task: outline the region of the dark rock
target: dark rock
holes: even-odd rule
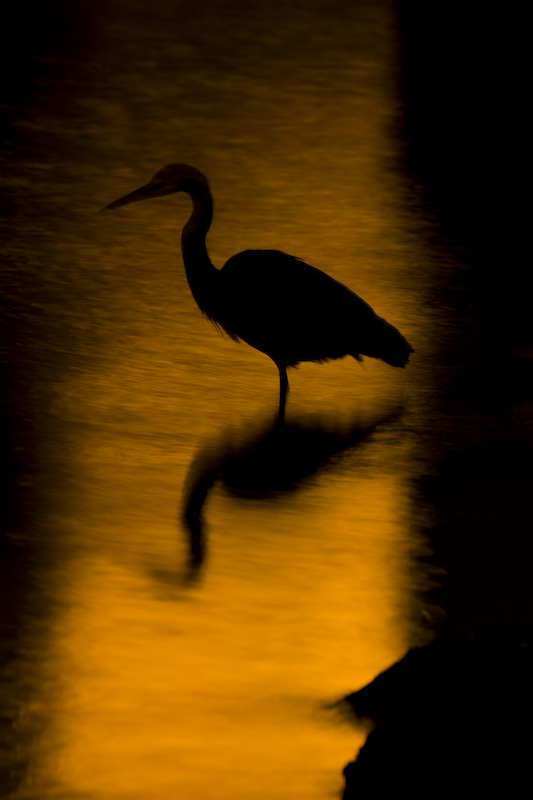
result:
[[[380,675],[368,686],[346,698],[357,717],[373,720],[376,724],[356,759],[345,768],[346,786],[343,800],[384,797],[390,793],[407,793],[408,797],[433,798],[451,795],[480,797],[485,793],[517,797],[521,786],[529,781],[533,737],[531,724],[533,708],[533,630],[507,630],[463,640],[442,640],[410,651],[402,660]]]

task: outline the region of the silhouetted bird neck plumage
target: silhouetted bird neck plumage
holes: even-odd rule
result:
[[[190,194],[193,204],[193,208],[190,218],[183,228],[181,238],[182,254],[188,282],[195,300],[202,311],[210,317],[213,304],[216,294],[215,285],[219,274],[209,258],[206,245],[206,236],[211,224],[213,213],[213,201],[207,182],[203,183],[191,180],[186,191]]]
[[[374,313],[371,307],[349,289],[322,272],[294,257],[278,251],[245,251],[231,258],[219,272],[210,262],[205,240],[213,218],[213,201],[207,180],[201,172],[185,164],[172,164],[160,170],[148,184],[110,204],[103,210],[110,210],[133,202],[178,192],[186,192],[192,198],[192,212],[182,231],[181,241],[184,264],[191,291],[200,309],[219,327],[236,340],[242,340],[268,355],[277,365],[280,377],[279,417],[283,417],[288,387],[286,369],[303,361],[325,361],[350,355],[359,361],[365,355],[380,359],[395,367],[403,367],[407,364],[412,348],[398,330]]]

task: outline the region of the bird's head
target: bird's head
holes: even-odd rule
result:
[[[160,169],[148,183],[136,190],[124,196],[104,207],[102,211],[112,210],[130,203],[152,198],[164,196],[173,193],[182,191],[191,194],[201,188],[208,189],[208,182],[204,175],[194,168],[185,164],[171,164]]]

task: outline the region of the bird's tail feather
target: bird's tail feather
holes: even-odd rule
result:
[[[412,347],[398,330],[383,319],[376,316],[375,323],[369,336],[367,341],[362,342],[362,345],[358,349],[360,353],[353,355],[357,359],[360,354],[369,356],[380,359],[392,366],[397,367],[405,367],[408,362],[410,354],[414,352]]]

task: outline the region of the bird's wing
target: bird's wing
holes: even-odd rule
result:
[[[278,363],[292,364],[308,360],[324,360],[358,352],[354,343],[365,329],[376,317],[370,306],[346,287],[319,270],[296,258],[278,251],[246,251],[231,258],[220,272],[221,316],[217,321],[231,334],[240,338],[271,356]]]

